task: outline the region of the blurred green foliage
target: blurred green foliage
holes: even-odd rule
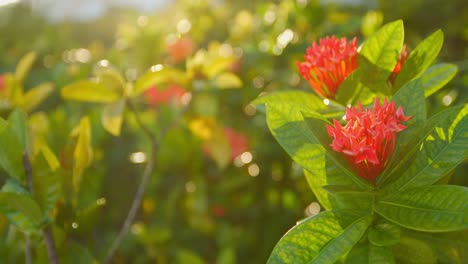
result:
[[[114,259],[114,263],[264,263],[278,240],[296,221],[311,213],[309,205],[316,201],[300,169],[271,137],[262,114],[250,102],[262,93],[280,90],[311,90],[307,83],[301,80],[295,65],[311,42],[326,35],[357,36],[360,41],[387,22],[401,17],[405,22],[405,41],[411,49],[430,33],[440,28],[445,32],[445,43],[438,61],[457,64],[460,73],[445,88],[430,97],[430,115],[444,108],[467,100],[468,72],[468,8],[463,0],[399,1],[369,1],[362,5],[322,4],[318,1],[297,0],[271,1],[198,1],[180,0],[150,14],[140,14],[132,10],[114,9],[95,21],[50,23],[26,6],[16,5],[0,7],[0,74],[14,71],[21,57],[34,50],[38,56],[28,75],[21,83],[26,92],[43,83],[51,83],[55,88],[43,102],[29,112],[30,131],[45,143],[61,164],[61,196],[50,214],[58,250],[64,263],[90,263],[93,259],[102,260],[121,226],[130,206],[144,166],[141,156],[149,151],[148,144],[130,111],[123,111],[123,124],[118,137],[110,135],[100,123],[104,105],[96,103],[86,104],[65,100],[61,96],[64,86],[96,76],[100,68],[110,68],[131,83],[159,64],[184,73],[169,79],[191,93],[190,103],[182,108],[175,103],[152,104],[147,92],[134,97],[141,119],[156,134],[168,128],[157,154],[156,166],[136,220]],[[24,259],[24,239],[21,233],[0,214],[0,263],[21,263]],[[78,168],[71,160],[82,133],[72,131],[86,114],[89,118],[93,161]],[[232,58],[222,71],[233,74],[226,78],[238,89],[220,89],[215,77],[217,58]],[[33,233],[31,237],[36,263],[48,263],[43,238]],[[452,181],[467,186],[465,163],[455,171]],[[38,171],[51,165],[51,158],[35,160]],[[70,177],[75,177],[80,173],[79,188],[71,187]],[[9,116],[11,108],[1,108],[3,119]],[[7,182],[6,172],[0,172],[0,185]],[[157,87],[164,89],[167,79]]]

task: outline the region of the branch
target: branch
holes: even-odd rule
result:
[[[32,257],[31,246],[31,242],[29,234],[25,233],[24,232],[25,242],[25,263],[28,264],[32,264]]]
[[[52,233],[52,230],[49,225],[42,230],[42,234],[44,238],[46,244],[49,260],[51,264],[59,264],[57,253],[55,246],[55,244]],[[32,196],[34,194],[33,181],[32,166],[27,152],[23,152],[23,166],[25,171],[27,183],[28,188]],[[30,259],[30,242],[28,237],[25,245],[29,248],[29,253],[27,248],[25,249],[27,254],[29,254]],[[26,259],[28,259],[28,255],[26,255]]]
[[[153,172],[155,164],[155,159],[156,151],[158,147],[158,141],[153,134],[150,129],[147,128],[142,121],[136,109],[129,99],[126,104],[130,110],[134,115],[138,125],[144,132],[145,134],[151,142],[151,149],[147,159],[148,161],[141,177],[141,181],[136,192],[131,205],[130,209],[124,222],[117,236],[108,252],[105,261],[102,263],[106,264],[110,263],[113,257],[123,240],[127,234],[131,226],[135,219],[137,213],[139,209],[151,175]]]

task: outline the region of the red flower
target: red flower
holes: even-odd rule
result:
[[[174,84],[169,86],[164,90],[160,90],[156,87],[153,86],[146,91],[145,95],[148,102],[152,107],[155,107],[160,104],[169,104],[173,99],[178,106],[179,104],[180,106],[182,97],[187,91],[183,88],[177,85]]]
[[[401,70],[402,67],[404,63],[407,59],[410,53],[408,48],[406,44],[404,44],[400,53],[399,56],[397,64],[396,64],[392,73],[389,77],[388,80],[393,84],[396,78],[396,77]]]
[[[339,39],[334,36],[320,39],[319,44],[315,42],[308,48],[304,57],[305,61],[296,63],[301,74],[309,83],[314,90],[323,97],[334,99],[336,93],[340,85],[345,78],[357,68],[357,37],[348,42],[346,38]]]
[[[3,91],[5,88],[5,79],[4,75],[0,75],[0,91]]]
[[[183,60],[194,51],[195,45],[192,39],[187,37],[186,37],[178,39],[175,43],[169,45],[168,48],[169,53],[174,61],[176,63],[177,63]]]
[[[237,132],[231,128],[227,127],[224,128],[224,133],[226,136],[229,142],[229,144],[231,148],[231,160],[233,160],[238,156],[247,150],[248,146],[248,141],[245,135],[241,134]]]
[[[346,118],[347,124],[343,127],[337,120],[333,120],[335,126],[327,125],[327,129],[328,133],[333,139],[331,146],[334,151],[341,152],[345,159],[351,164],[354,171],[360,176],[373,181],[385,168],[393,155],[397,133],[407,128],[400,122],[409,120],[411,116],[405,116],[400,106],[397,110],[394,102],[389,103],[385,98],[382,107],[376,97],[373,110],[369,109],[363,109],[359,102],[358,108],[346,108]]]

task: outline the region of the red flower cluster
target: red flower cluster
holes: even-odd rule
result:
[[[157,87],[152,87],[147,90],[145,94],[146,98],[148,102],[152,107],[156,107],[158,105],[163,104],[167,104],[171,102],[171,100],[174,100],[177,105],[179,105],[183,102],[181,102],[182,97],[187,91],[183,88],[177,85],[174,84],[169,86],[164,90],[160,91]]]
[[[401,70],[402,67],[404,63],[407,59],[410,53],[408,48],[406,44],[404,44],[398,58],[398,61],[391,75],[389,76],[388,80],[393,84],[396,78],[396,77]]]
[[[320,95],[330,99],[334,99],[337,90],[344,79],[357,68],[357,37],[348,42],[346,38],[339,39],[334,36],[320,39],[319,44],[315,42],[308,48],[304,57],[305,61],[303,62],[296,62],[300,73],[309,83],[314,90]]]
[[[412,117],[405,116],[401,107],[397,109],[394,102],[389,103],[386,98],[381,106],[376,97],[373,110],[369,109],[364,110],[360,102],[357,108],[346,108],[346,118],[347,124],[343,127],[337,120],[333,120],[334,126],[327,125],[327,129],[328,133],[333,139],[331,146],[334,151],[341,152],[356,173],[362,177],[373,181],[385,168],[393,155],[397,133],[407,128],[400,122],[407,121]]]

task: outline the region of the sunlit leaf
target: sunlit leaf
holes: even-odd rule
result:
[[[388,186],[385,187],[387,192],[391,192],[397,190],[404,190],[416,187],[433,184],[446,175],[464,160],[467,158],[468,150],[468,105],[448,109],[436,115],[429,120],[424,133],[417,136],[423,140],[421,147],[419,143],[413,146],[417,152],[414,160],[410,166],[401,176]],[[411,149],[407,149],[408,152],[413,152]]]
[[[268,263],[335,263],[339,258],[350,250],[360,239],[372,221],[372,216],[368,215],[363,216],[354,211],[339,210],[337,211],[326,211],[302,221],[286,233],[277,244],[270,256]]]
[[[144,92],[151,87],[155,86],[159,89],[163,89],[164,86],[162,84],[176,83],[184,85],[186,81],[185,73],[176,69],[168,68],[163,68],[158,71],[149,71],[138,78],[135,84],[134,89],[132,96],[137,96]]]
[[[411,189],[406,192],[395,192],[380,199],[375,206],[375,211],[390,221],[407,228],[427,232],[445,232],[458,230],[462,230],[468,228],[468,205],[466,202],[468,199],[468,188],[462,186],[440,185],[428,186]]]
[[[80,121],[78,128],[78,138],[74,152],[73,157],[74,157],[73,180],[73,185],[76,192],[79,188],[83,171],[92,163],[93,153],[91,143],[91,132],[90,121],[88,117],[83,117]]]
[[[23,106],[26,111],[29,112],[34,109],[41,103],[46,99],[53,90],[53,85],[50,83],[43,83],[29,90],[24,94],[23,101]]]
[[[238,88],[242,87],[242,82],[240,78],[236,75],[232,73],[228,72],[225,72],[215,77],[214,82],[215,87],[222,89]]]
[[[387,93],[383,87],[375,87],[377,83],[381,83],[387,80],[394,68],[398,60],[398,57],[403,44],[404,32],[403,23],[400,19],[396,21],[392,22],[385,25],[375,33],[368,38],[363,44],[360,50],[359,64],[365,74],[363,80],[367,86],[371,89],[382,92]]]
[[[418,44],[415,49],[411,51],[406,61],[404,62],[402,67],[396,78],[394,87],[399,88],[405,83],[417,77],[425,71],[435,59],[439,53],[442,46],[444,37],[443,32],[439,29],[428,37]]]
[[[102,117],[101,120],[104,127],[108,132],[117,137],[120,133],[121,128],[123,120],[123,114],[125,107],[125,103],[126,103],[125,99],[122,99],[116,102],[105,106],[105,107],[102,113]]]
[[[424,93],[425,97],[427,97],[438,91],[438,90],[446,85],[456,74],[458,70],[457,66],[453,64],[442,63],[438,64],[432,66],[425,71],[419,79],[424,88]]]
[[[89,102],[106,103],[114,102],[122,96],[110,89],[103,86],[103,85],[96,82],[86,80],[82,80],[71,84],[64,87],[61,91],[62,97],[69,100],[73,100]]]
[[[46,160],[42,157],[38,157],[38,161],[34,163],[35,167],[33,171],[33,187],[34,191],[33,195],[34,199],[38,204],[44,213],[45,218],[49,216],[54,208],[62,193],[62,176],[58,170],[53,170],[49,169],[49,165]]]
[[[29,72],[35,61],[37,57],[37,56],[35,52],[29,52],[21,58],[17,65],[16,70],[14,75],[15,79],[18,83],[22,83]]]

